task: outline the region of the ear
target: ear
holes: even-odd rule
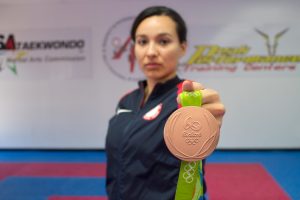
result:
[[[181,57],[182,55],[183,57],[186,53],[187,49],[187,42],[183,42],[180,44],[182,51]]]

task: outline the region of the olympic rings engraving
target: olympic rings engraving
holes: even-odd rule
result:
[[[200,141],[197,139],[188,138],[185,140],[187,144],[192,145],[194,145]]]
[[[187,183],[192,183],[194,179],[194,176],[196,169],[195,169],[197,165],[195,161],[191,162],[184,166],[184,172],[182,176],[183,176],[183,178],[186,182]]]

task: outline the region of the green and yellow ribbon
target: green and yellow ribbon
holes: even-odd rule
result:
[[[204,199],[203,182],[203,171],[202,160],[198,160],[200,161],[194,161],[190,162],[186,161],[181,161],[179,176],[176,189],[175,200],[200,200]],[[185,91],[180,94],[181,105],[184,107],[185,106],[201,106],[202,104],[202,95],[201,91],[197,91],[189,92]]]

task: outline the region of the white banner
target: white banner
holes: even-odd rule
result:
[[[106,132],[109,118],[114,114],[115,107],[120,97],[137,87],[136,81],[143,78],[133,55],[133,47],[129,37],[129,32],[134,16],[147,6],[161,4],[161,1],[120,1],[96,0],[56,1],[47,0],[42,2],[32,0],[12,1],[0,0],[0,148],[104,148]],[[172,7],[182,14],[188,25],[188,50],[178,69],[180,78],[192,79],[219,91],[227,110],[222,128],[219,148],[300,148],[299,108],[297,104],[300,100],[299,90],[300,86],[300,53],[298,39],[300,32],[298,7],[300,2],[292,0],[282,1],[242,1],[238,0],[218,1],[181,1],[167,0],[163,4]]]
[[[2,42],[0,43],[1,55],[0,65],[1,67],[0,79],[2,80],[14,78],[16,80],[31,80],[40,79],[44,80],[55,79],[82,79],[91,78],[92,74],[91,57],[91,30],[79,29],[56,29],[34,30],[36,29],[20,31],[15,30],[1,31]]]

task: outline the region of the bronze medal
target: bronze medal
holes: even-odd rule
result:
[[[196,106],[187,106],[179,109],[172,113],[168,119],[165,125],[164,130],[164,139],[167,146],[171,153],[175,156],[181,160],[190,161],[195,161],[204,159],[212,153],[215,149],[218,143],[220,131],[220,129],[216,119],[210,112],[203,108]]]

